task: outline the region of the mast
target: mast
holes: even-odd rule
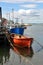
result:
[[[14,21],[14,9],[12,7],[12,21]]]
[[[16,23],[18,23],[18,19],[20,18],[14,18],[16,19]]]
[[[23,24],[23,19],[21,18],[20,24],[23,25],[24,23]]]
[[[6,13],[6,17],[9,21],[10,19],[10,13]]]

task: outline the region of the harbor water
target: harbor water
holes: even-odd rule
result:
[[[23,49],[16,48],[15,46],[14,49],[8,45],[6,45],[6,43],[8,43],[8,41],[4,41],[2,40],[2,42],[0,42],[2,44],[0,47],[0,65],[43,65],[43,24],[37,24],[37,25],[28,26],[27,29],[25,29],[24,34],[26,37],[32,37],[34,40],[33,40],[32,47],[29,49],[29,48],[23,48]],[[5,45],[3,45],[5,43]],[[2,45],[3,45],[3,46]]]

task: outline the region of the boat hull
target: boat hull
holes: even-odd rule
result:
[[[12,28],[11,30],[10,28],[10,33],[21,34],[22,36],[24,32],[24,28]]]
[[[29,47],[30,48],[32,44],[33,40],[33,38],[27,38],[23,36],[22,38],[20,37],[19,39],[16,35],[16,39],[15,37],[11,37],[13,44],[13,45],[21,48],[24,47]]]

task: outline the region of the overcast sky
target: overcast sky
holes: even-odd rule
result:
[[[20,18],[20,21],[22,18],[24,22],[27,23],[43,23],[43,0],[0,0],[0,7],[2,7],[2,16],[8,19],[13,19],[11,18],[14,17],[14,21],[16,17]],[[10,14],[10,18],[9,16]],[[13,13],[12,12],[13,10]],[[13,16],[12,15],[13,14]]]

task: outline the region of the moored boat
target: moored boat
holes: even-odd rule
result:
[[[22,23],[18,22],[18,19],[20,18],[16,18],[16,24],[15,22],[13,26],[11,26],[10,33],[13,33],[23,35],[24,31],[25,28],[26,30],[26,26]],[[22,20],[21,22],[23,22]]]
[[[30,48],[32,44],[33,40],[33,38],[28,37],[30,38],[28,38],[22,35],[18,35],[12,34],[10,35],[11,39],[12,43],[13,41],[13,45],[21,48],[25,47],[29,47]]]
[[[21,34],[22,36],[24,32],[24,28],[20,27],[15,27],[10,29],[10,33]]]

